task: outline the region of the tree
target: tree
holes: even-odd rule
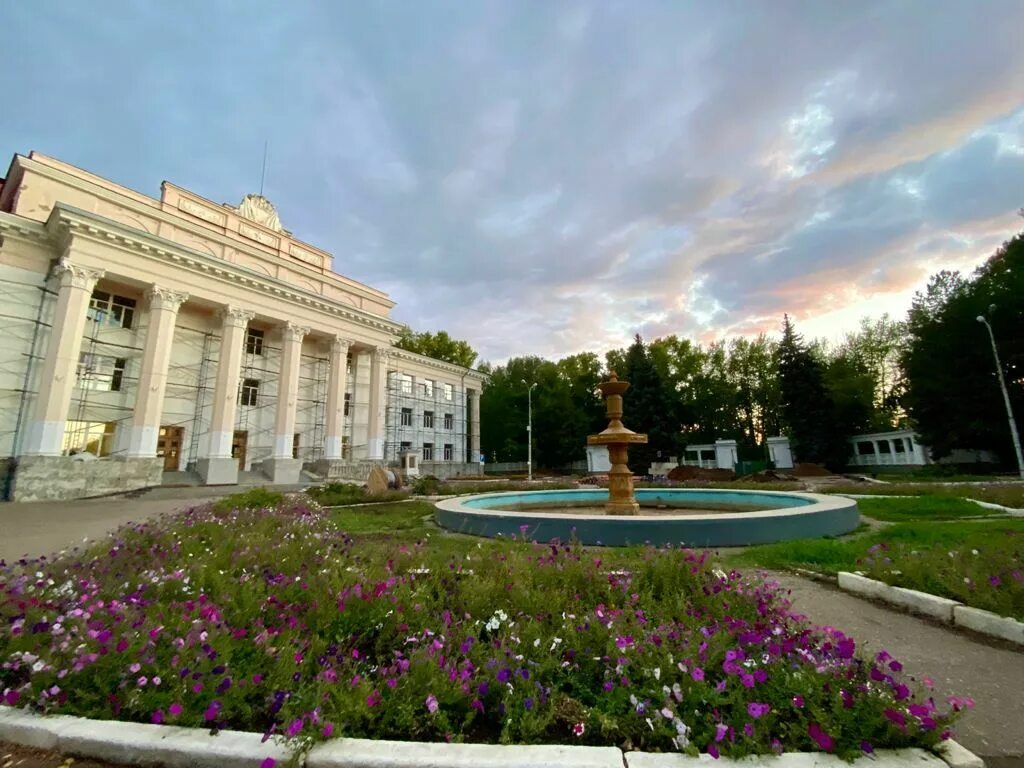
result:
[[[424,332],[417,333],[405,326],[393,346],[466,368],[472,368],[474,362],[477,358],[477,354],[466,341],[452,339],[446,331],[440,331],[436,333]]]
[[[885,314],[876,319],[862,318],[859,330],[848,334],[832,358],[843,357],[864,369],[871,378],[872,400],[872,412],[866,428],[872,431],[885,431],[895,427],[905,420],[901,399],[905,384],[900,359],[907,340],[907,324]]]
[[[916,295],[908,317],[908,341],[901,360],[907,386],[902,401],[923,443],[929,446],[935,459],[947,456],[957,449],[994,451],[1009,464],[1014,455],[986,329],[976,321],[977,315],[990,315],[1013,408],[1018,417],[1024,409],[1024,235],[1017,235],[1000,248],[969,280],[954,272],[935,273],[924,291]]]
[[[848,458],[848,435],[841,432],[836,423],[834,402],[826,384],[825,368],[820,359],[811,352],[786,314],[784,318],[782,341],[779,346],[779,373],[783,422],[787,426],[796,458],[801,462],[823,463],[838,470],[844,467]]]
[[[645,474],[653,461],[670,459],[675,453],[678,443],[679,424],[675,417],[674,401],[650,355],[641,337],[637,334],[632,345],[628,348],[623,362],[625,370],[617,371],[619,378],[630,382],[631,386],[624,396],[624,425],[633,431],[648,434],[648,444],[630,447],[631,470]]]

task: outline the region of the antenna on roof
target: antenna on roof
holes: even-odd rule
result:
[[[263,162],[261,177],[260,195],[262,198],[263,194],[265,177],[267,156],[268,147],[269,139],[265,140],[265,144]]]

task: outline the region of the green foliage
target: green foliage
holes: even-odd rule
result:
[[[969,517],[991,516],[993,512],[967,500],[951,496],[933,496],[919,497],[858,499],[857,503],[862,515],[878,520],[892,522],[915,521],[925,521],[929,520],[940,521]]]
[[[803,568],[829,574],[845,571],[864,571],[869,576],[892,584],[951,598],[972,606],[1019,618],[1024,615],[1024,521],[1008,519],[1003,521],[951,522],[905,522],[843,539],[800,540],[752,547],[727,558],[730,565],[767,567],[774,569]]]
[[[322,485],[308,490],[308,495],[323,506],[336,506],[365,503],[401,500],[407,498],[409,494],[401,491],[388,491],[375,495],[368,492],[365,486],[352,483],[336,482]]]
[[[394,345],[403,349],[467,368],[472,368],[478,355],[466,341],[452,339],[446,331],[440,331],[436,333],[424,332],[415,332],[407,327],[401,331]]]
[[[377,504],[366,506],[343,508],[332,510],[331,519],[348,535],[391,534],[398,532],[420,536],[426,533],[433,528],[430,522],[434,513],[434,505],[428,502],[411,500],[392,504]]]
[[[227,496],[214,503],[214,508],[219,512],[228,512],[232,510],[271,509],[281,504],[284,498],[282,493],[261,487],[257,487],[246,491]]]
[[[954,271],[935,274],[924,291],[915,296],[908,323],[909,340],[901,361],[906,375],[906,392],[902,400],[924,444],[929,446],[935,459],[949,455],[954,449],[993,450],[1009,465],[1014,462],[1004,404],[995,373],[992,350],[986,329],[975,318],[989,315],[1018,423],[1024,410],[1024,292],[1024,235],[1018,235],[1001,247],[969,280]]]
[[[837,485],[822,489],[821,492],[829,494],[880,495],[911,496],[934,496],[956,498],[968,498],[1000,505],[1009,508],[1024,509],[1024,484],[1015,483],[999,484],[953,484],[947,485],[935,483],[889,483],[885,484],[859,484]]]
[[[423,475],[416,478],[411,485],[411,490],[413,494],[423,496],[442,495],[442,482],[436,477],[432,475]]]

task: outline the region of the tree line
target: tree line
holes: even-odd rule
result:
[[[788,434],[796,459],[841,468],[847,464],[851,435],[912,427],[938,460],[958,449],[990,450],[1009,466],[1014,458],[988,334],[976,317],[990,318],[1015,412],[1024,414],[1024,235],[1017,235],[970,275],[943,271],[932,276],[925,289],[916,294],[906,318],[866,318],[837,344],[803,339],[791,317],[781,318],[781,339],[763,335],[702,344],[674,335],[646,341],[637,334],[630,346],[607,351],[603,360],[595,353],[581,353],[553,361],[534,356],[515,357],[498,366],[480,365],[491,376],[481,398],[481,447],[489,462],[526,461],[528,390],[533,383],[533,456],[538,467],[558,468],[585,458],[586,437],[607,424],[597,385],[611,369],[632,385],[626,396],[626,426],[649,435],[647,446],[631,448],[631,466],[642,472],[652,461],[677,459],[686,446],[727,438],[738,440],[740,459],[766,459],[766,437]],[[452,342],[459,364],[475,355],[465,342]]]

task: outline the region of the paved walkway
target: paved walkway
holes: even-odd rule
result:
[[[1024,650],[1015,650],[1008,644],[989,642],[853,596],[829,585],[786,574],[773,574],[792,594],[795,610],[806,615],[817,624],[834,626],[855,638],[860,646],[871,652],[886,649],[903,663],[905,672],[918,678],[929,676],[934,680],[937,701],[951,694],[970,696],[977,705],[961,719],[955,729],[960,743],[985,759],[990,768],[1024,768]]]

